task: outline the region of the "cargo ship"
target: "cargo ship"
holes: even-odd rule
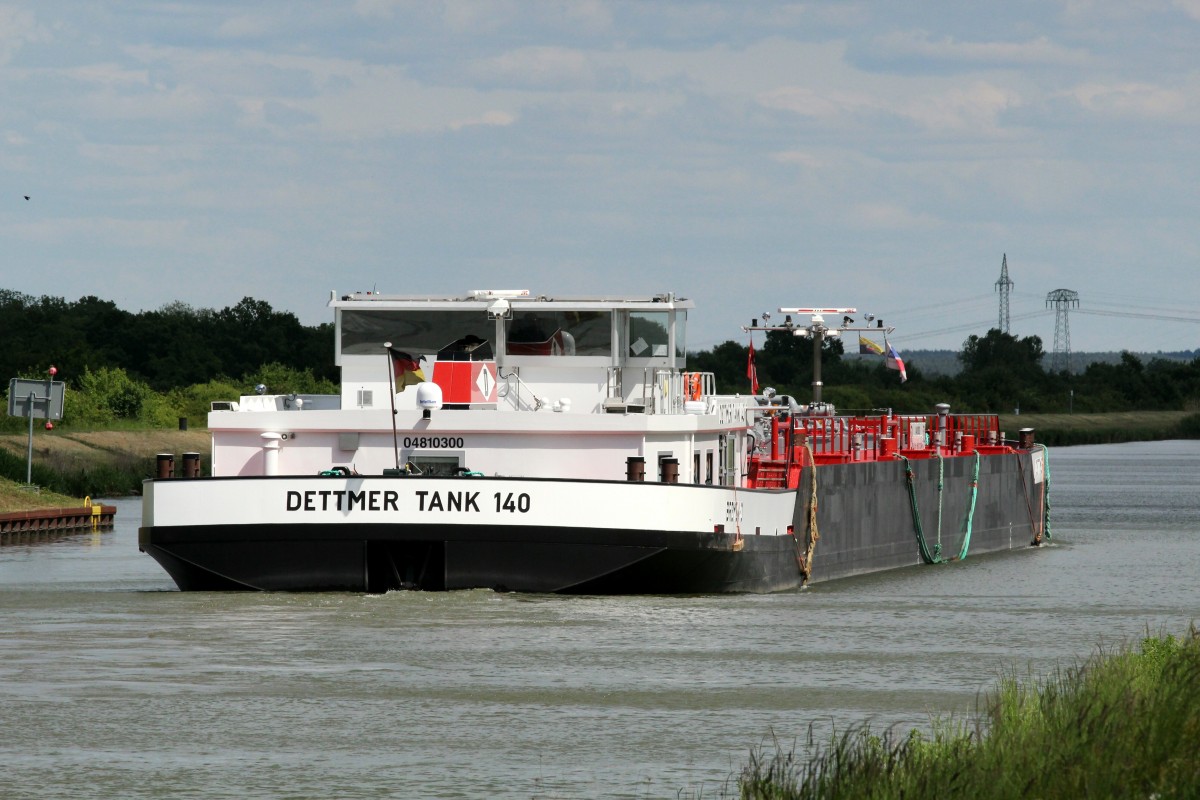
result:
[[[631,297],[550,297],[523,290],[476,290],[458,295],[410,297],[369,292],[330,296],[341,391],[336,395],[279,394],[260,384],[253,394],[213,403],[207,420],[213,443],[206,476],[199,453],[161,454],[156,476],[145,481],[139,547],[162,566],[181,590],[350,591],[488,589],[517,592],[678,594],[787,591],[815,582],[1038,545],[1048,534],[1046,451],[1026,428],[1009,440],[994,415],[953,413],[945,404],[917,415],[879,411],[841,415],[821,400],[820,359],[815,360],[812,400],[803,403],[770,390],[718,394],[712,373],[687,371],[686,321],[695,304],[672,294]],[[776,330],[811,338],[817,355],[825,339],[857,331],[847,309],[794,308],[780,327],[756,320],[742,330]]]

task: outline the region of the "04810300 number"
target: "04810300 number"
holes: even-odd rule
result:
[[[403,448],[421,448],[428,449],[451,448],[458,448],[460,449],[464,447],[464,437],[438,436],[421,436],[419,437],[403,437]]]

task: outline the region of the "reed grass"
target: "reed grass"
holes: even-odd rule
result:
[[[741,800],[793,800],[804,798],[1184,798],[1200,796],[1200,639],[1194,625],[1185,637],[1144,638],[1139,651],[1098,652],[1078,667],[1058,671],[1040,684],[1008,675],[982,700],[980,710],[971,722],[938,721],[928,735],[914,730],[901,737],[889,731],[877,736],[866,725],[838,735],[804,762],[794,750],[755,751],[738,779]]]
[[[46,489],[69,495],[116,496],[140,494],[142,480],[156,474],[156,453],[167,452],[177,455],[189,451],[208,453],[209,433],[202,429],[183,431],[139,428],[120,428],[98,431],[56,431],[52,434],[35,435],[31,482]],[[26,436],[0,434],[0,476],[24,483],[28,465]]]
[[[93,496],[121,496],[139,493],[142,478],[152,475],[155,465],[153,456],[125,455],[108,460],[89,460],[67,459],[41,453],[35,458],[31,468],[26,459],[0,447],[0,477],[23,484],[28,474],[33,485],[49,492],[76,497]]]

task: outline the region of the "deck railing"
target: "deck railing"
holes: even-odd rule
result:
[[[993,414],[917,415],[884,415],[877,416],[792,417],[792,441],[798,447],[807,443],[817,461],[857,461],[891,457],[894,453],[921,455],[953,455],[1003,445],[998,416]]]

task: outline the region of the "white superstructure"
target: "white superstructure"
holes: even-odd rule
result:
[[[475,290],[459,296],[396,296],[361,292],[329,300],[335,313],[336,359],[342,375],[340,396],[253,395],[215,405],[207,422],[213,438],[211,470],[214,476],[311,475],[340,465],[358,473],[379,475],[388,468],[450,475],[463,469],[491,476],[624,480],[631,458],[644,458],[646,481],[658,481],[677,471],[678,483],[737,485],[742,476],[753,397],[714,397],[711,376],[684,373],[686,317],[693,304],[670,293],[649,297],[550,298],[519,290]],[[441,408],[423,409],[417,403],[421,379],[442,389]],[[396,360],[410,359],[421,373],[407,371]]]

